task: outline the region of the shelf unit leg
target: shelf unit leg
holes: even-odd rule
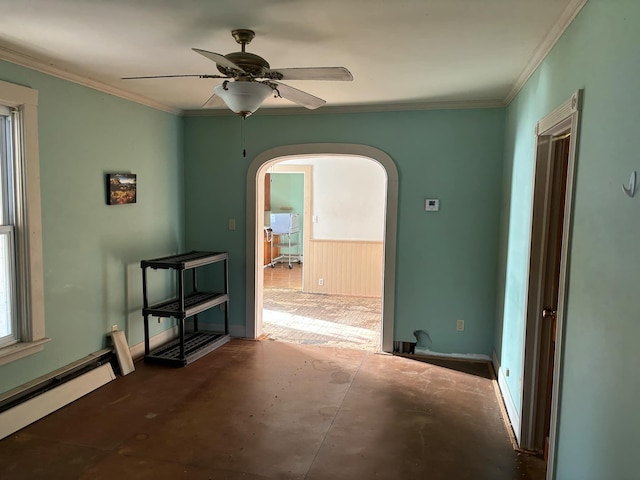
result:
[[[182,270],[177,273],[178,277],[178,291],[179,307],[179,311],[184,312],[185,308],[184,293],[184,273]]]
[[[186,319],[182,318],[178,320],[179,331],[180,349],[180,359],[184,359],[185,357],[185,347],[184,343],[185,341],[185,337],[184,328],[185,320]]]
[[[149,355],[150,351],[149,330],[149,320],[148,315],[144,315],[144,327],[145,355]],[[143,307],[144,309],[148,308],[147,285],[147,269],[142,267],[143,289]]]
[[[230,302],[228,299],[225,306],[225,326],[224,331],[225,335],[229,335],[229,308]],[[227,258],[224,262],[225,278],[225,294],[228,295],[229,293],[228,281],[229,277],[229,267]]]
[[[149,320],[148,315],[144,315],[144,326],[145,348],[145,355],[149,355],[150,351],[149,330]]]

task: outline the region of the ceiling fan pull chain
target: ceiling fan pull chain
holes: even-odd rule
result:
[[[244,116],[242,117],[241,130],[241,139],[242,145],[243,157],[246,158],[246,148],[245,131],[245,127],[246,117]]]

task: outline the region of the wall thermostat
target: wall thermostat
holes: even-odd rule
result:
[[[425,199],[425,211],[439,211],[439,200],[437,199]]]

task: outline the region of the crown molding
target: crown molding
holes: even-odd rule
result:
[[[227,109],[182,109],[171,107],[143,96],[107,84],[80,74],[71,72],[55,66],[44,61],[10,49],[0,45],[0,59],[49,75],[124,99],[175,115],[188,116],[236,116],[236,114]],[[500,100],[488,100],[490,101],[444,102],[421,102],[388,104],[325,106],[317,110],[310,110],[300,107],[280,107],[272,108],[264,107],[259,109],[253,116],[274,115],[328,114],[361,113],[368,113],[402,111],[462,109],[501,108],[505,106],[504,102]]]
[[[290,107],[272,108],[262,107],[251,116],[301,115],[335,114],[358,113],[370,113],[429,110],[470,109],[503,108],[506,105],[500,100],[494,100],[492,101],[452,102],[424,102],[389,104],[330,106],[324,106],[316,110],[311,110],[300,107]],[[198,117],[205,116],[238,116],[236,114],[227,109],[189,109],[182,112],[184,116]]]
[[[504,100],[475,101],[467,102],[422,102],[387,104],[325,106],[317,110],[310,110],[299,107],[261,108],[254,115],[273,115],[330,114],[363,113],[434,110],[495,108],[502,108],[510,104],[543,61],[587,2],[589,0],[571,0],[562,14],[533,53],[532,57],[515,82]],[[79,73],[71,72],[53,65],[45,61],[0,45],[0,59],[111,95],[175,115],[188,116],[233,116],[237,115],[226,109],[181,109],[169,106],[135,93],[112,86]]]
[[[115,87],[80,74],[74,73],[55,66],[44,61],[16,51],[12,50],[0,45],[0,59],[12,63],[49,75],[59,78],[105,93],[175,115],[182,115],[183,111],[180,109],[174,108],[140,95]]]
[[[509,93],[503,102],[507,107],[524,86],[546,57],[584,6],[588,0],[571,0],[561,16],[549,31],[543,40],[536,49],[532,57],[519,76]]]

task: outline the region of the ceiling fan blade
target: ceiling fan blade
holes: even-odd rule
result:
[[[215,94],[213,94],[202,106],[202,108],[212,108],[220,106],[224,106],[226,105],[223,100],[222,98]]]
[[[353,77],[350,71],[343,67],[308,67],[306,68],[293,68],[273,69],[269,72],[276,72],[282,75],[282,80],[318,80],[341,81],[352,81]]]
[[[309,109],[315,109],[325,104],[327,101],[282,83],[274,81],[277,86],[277,92],[279,96]]]
[[[218,65],[237,71],[241,73],[246,73],[243,69],[222,55],[217,53],[207,51],[195,48],[192,48],[192,50],[200,54],[213,61]]]
[[[121,77],[122,80],[141,79],[169,78],[184,78],[188,77],[207,78],[228,78],[228,77],[221,75],[196,74],[186,74],[184,75],[165,75],[145,76],[125,77]]]

